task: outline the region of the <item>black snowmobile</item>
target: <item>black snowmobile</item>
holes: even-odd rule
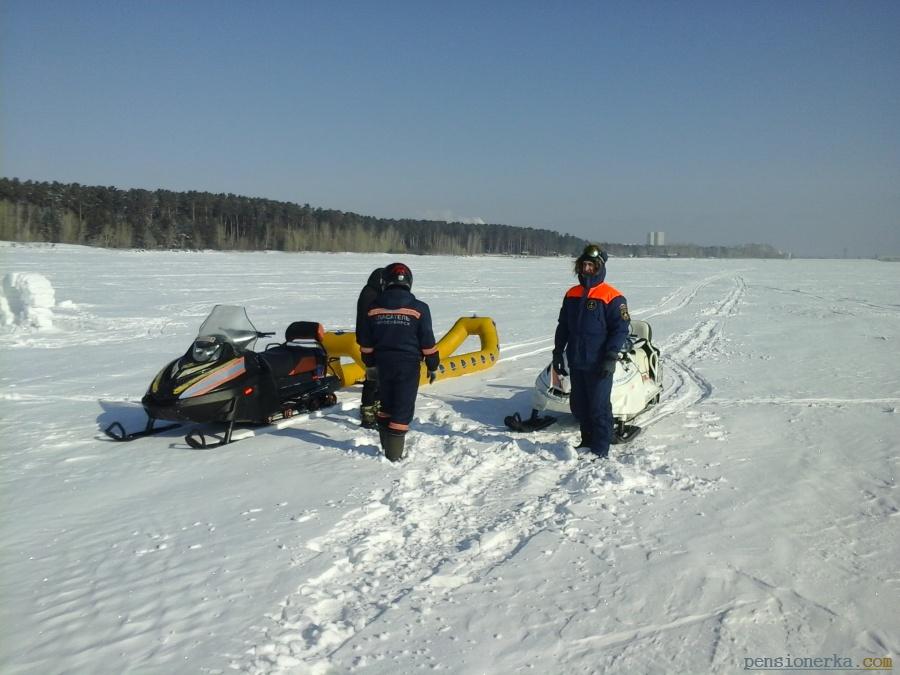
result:
[[[116,441],[128,441],[178,427],[180,422],[207,423],[222,423],[226,425],[224,439],[209,443],[202,432],[195,430],[185,436],[186,443],[195,448],[207,448],[230,443],[235,423],[270,424],[280,419],[336,404],[335,392],[341,385],[338,376],[328,373],[328,356],[321,342],[325,329],[317,322],[301,321],[291,323],[286,330],[284,343],[268,345],[264,352],[253,351],[257,339],[275,335],[257,331],[242,306],[216,305],[201,326],[197,337],[184,355],[168,364],[156,375],[141,402],[149,418],[144,430],[128,433],[120,422],[113,422],[103,432]],[[154,426],[159,419],[179,423]]]

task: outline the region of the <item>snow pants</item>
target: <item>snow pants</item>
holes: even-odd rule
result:
[[[570,395],[570,409],[578,421],[583,433],[587,433],[590,439],[589,447],[592,452],[603,455],[608,453],[613,434],[613,419],[611,401],[611,395],[613,380],[612,376],[601,377],[596,371],[572,369],[570,373],[571,390]]]
[[[416,399],[419,385],[420,369],[420,361],[408,359],[401,360],[387,359],[381,359],[377,361],[378,379],[378,385],[381,403],[381,407],[378,416],[379,423],[387,426],[388,430],[398,433],[404,433],[409,430],[409,425],[413,418]]]

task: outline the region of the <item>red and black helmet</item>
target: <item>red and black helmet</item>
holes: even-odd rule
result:
[[[383,276],[385,287],[398,286],[411,290],[413,279],[412,273],[408,266],[402,263],[396,262],[385,267]]]

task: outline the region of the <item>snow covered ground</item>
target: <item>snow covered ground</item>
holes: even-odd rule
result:
[[[211,450],[190,450],[178,430],[126,444],[108,441],[99,430],[114,419],[141,427],[140,398],[157,369],[184,350],[215,303],[245,304],[258,329],[282,331],[293,319],[319,320],[330,329],[352,326],[356,295],[372,268],[392,261],[385,255],[110,251],[76,247],[0,245],[1,273],[13,274],[1,332],[0,613],[2,673],[418,673],[640,673],[737,672],[766,658],[847,657],[854,662],[900,655],[900,501],[896,482],[900,441],[900,266],[867,261],[610,260],[609,280],[626,294],[633,316],[649,320],[664,357],[666,384],[661,404],[643,417],[644,434],[606,461],[591,461],[571,450],[578,433],[570,419],[532,436],[512,435],[501,424],[511,411],[528,412],[533,378],[548,361],[560,298],[572,281],[569,259],[401,257],[413,268],[416,294],[431,305],[438,336],[461,314],[493,316],[500,331],[502,358],[496,368],[422,389],[405,462],[393,466],[379,457],[377,435],[356,426],[359,387],[340,392],[340,405],[297,426]]]

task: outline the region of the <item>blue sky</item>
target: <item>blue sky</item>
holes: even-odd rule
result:
[[[246,194],[380,216],[469,220],[548,228],[602,241],[643,242],[648,231],[664,230],[668,241],[723,245],[762,241],[804,256],[900,254],[900,2],[426,2],[115,2],[3,0],[0,12],[0,174],[27,179]]]

